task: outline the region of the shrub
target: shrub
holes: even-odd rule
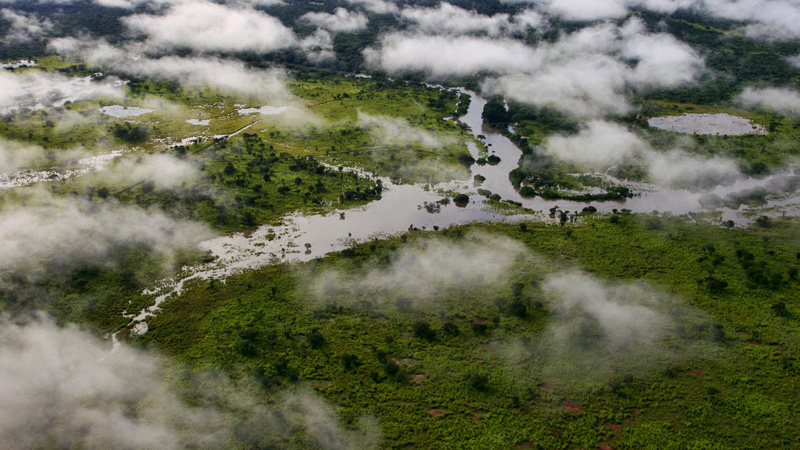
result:
[[[425,321],[419,321],[414,323],[412,327],[414,335],[421,339],[429,341],[433,340],[436,336],[435,331],[431,327],[429,323]]]

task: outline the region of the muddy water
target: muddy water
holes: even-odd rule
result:
[[[217,259],[211,263],[185,269],[179,278],[164,281],[162,285],[143,292],[156,297],[154,305],[137,313],[124,313],[132,320],[133,332],[140,334],[147,331],[146,320],[157,312],[161,303],[169,297],[180,294],[185,284],[192,280],[224,279],[232,274],[274,263],[311,260],[348,247],[354,243],[404,232],[411,227],[430,229],[484,221],[514,221],[530,217],[545,218],[552,207],[575,212],[591,204],[602,212],[625,208],[635,212],[650,212],[654,210],[676,214],[703,211],[698,200],[704,193],[667,189],[647,184],[615,181],[629,186],[642,194],[626,201],[596,202],[549,201],[538,197],[530,199],[522,198],[509,181],[508,175],[517,165],[522,152],[502,134],[482,130],[481,114],[486,101],[472,91],[460,90],[472,96],[469,112],[460,120],[469,126],[474,134],[484,134],[490,153],[502,158],[498,165],[472,165],[472,173],[487,177],[481,187],[522,204],[537,213],[530,215],[506,216],[490,209],[476,193],[471,179],[429,187],[418,185],[392,185],[388,179],[381,179],[385,188],[382,198],[362,207],[338,211],[324,215],[290,215],[278,226],[264,225],[250,235],[236,234],[217,238],[201,243],[201,247],[210,251]],[[426,204],[435,204],[448,191],[469,193],[471,201],[464,207],[452,203],[426,208]],[[721,196],[752,186],[764,184],[765,180],[746,180],[731,186],[716,189],[714,193]],[[724,219],[740,220],[744,218],[741,211],[726,210]],[[476,146],[470,142],[470,150],[476,158],[480,156]],[[362,176],[371,176],[361,171]]]
[[[754,123],[750,120],[740,117],[724,113],[712,114],[692,114],[689,113],[678,116],[671,116],[655,117],[648,119],[648,123],[651,127],[663,130],[688,134],[705,135],[738,135],[755,134],[766,135],[767,131],[762,125]]]

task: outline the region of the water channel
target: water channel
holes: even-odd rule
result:
[[[483,134],[490,152],[502,160],[496,165],[472,165],[471,171],[486,178],[481,187],[499,195],[503,198],[518,202],[535,213],[509,216],[490,208],[476,191],[471,179],[433,186],[413,185],[393,185],[388,178],[380,178],[385,188],[381,199],[360,207],[318,215],[293,214],[284,218],[281,225],[265,225],[248,234],[239,233],[202,242],[200,247],[211,252],[216,260],[204,265],[185,268],[178,278],[166,280],[159,286],[146,290],[143,294],[155,296],[155,304],[139,312],[124,313],[132,322],[132,333],[142,334],[147,331],[147,318],[155,314],[164,300],[181,292],[185,284],[192,280],[224,279],[232,274],[281,262],[307,261],[350,247],[355,243],[404,232],[413,227],[424,229],[444,228],[462,224],[491,221],[516,221],[533,218],[546,219],[550,209],[556,206],[565,211],[578,212],[590,204],[601,213],[623,208],[636,212],[648,213],[655,210],[676,215],[703,211],[699,199],[710,192],[723,197],[728,194],[764,184],[769,180],[744,179],[734,184],[703,192],[670,189],[644,183],[636,183],[614,180],[629,187],[639,195],[625,201],[581,202],[521,197],[508,178],[509,172],[517,167],[522,152],[503,134],[482,130],[481,114],[487,101],[472,91],[458,89],[472,97],[467,114],[458,120],[469,126],[474,135]],[[451,203],[427,209],[424,204],[432,204],[443,198],[442,192],[462,192],[470,194],[470,202],[464,207]],[[737,210],[722,208],[722,220],[747,221],[744,206]],[[800,199],[790,198],[776,202],[783,208],[798,209]],[[476,144],[469,142],[469,149],[476,159],[480,156]],[[363,171],[359,171],[364,177],[377,178]]]

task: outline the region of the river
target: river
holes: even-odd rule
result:
[[[655,210],[676,215],[703,211],[698,199],[710,192],[721,196],[763,184],[769,180],[745,179],[731,185],[703,192],[663,188],[655,185],[617,180],[639,194],[633,198],[619,201],[580,202],[521,197],[508,178],[509,172],[517,167],[522,152],[503,134],[482,130],[482,110],[487,101],[472,91],[458,89],[472,97],[468,113],[459,120],[471,128],[473,135],[483,134],[489,151],[502,159],[497,165],[472,165],[471,172],[486,177],[481,187],[533,210],[535,214],[507,215],[490,208],[476,191],[471,179],[433,186],[413,185],[393,185],[388,178],[380,178],[385,188],[381,198],[361,207],[315,215],[296,214],[285,217],[279,226],[265,225],[248,234],[239,233],[202,242],[200,247],[211,252],[215,258],[212,263],[184,268],[179,277],[163,281],[161,285],[145,290],[143,294],[155,296],[154,304],[142,311],[123,314],[131,320],[133,333],[140,334],[147,332],[147,318],[158,312],[163,301],[180,293],[186,283],[192,280],[224,279],[230,275],[276,263],[306,261],[350,247],[355,243],[401,233],[412,227],[430,229],[486,221],[517,221],[527,219],[547,219],[550,209],[557,206],[562,210],[578,212],[591,203],[601,213],[623,208],[636,212],[648,213]],[[442,191],[469,192],[470,202],[464,207],[451,203],[425,209],[425,203],[432,204],[443,198]],[[748,221],[744,206],[738,210],[722,208],[722,220],[733,220],[740,223]],[[777,200],[782,207],[796,210],[800,204],[797,198]],[[476,144],[469,142],[469,149],[476,160],[479,156]],[[359,171],[364,177],[377,178],[367,173]]]

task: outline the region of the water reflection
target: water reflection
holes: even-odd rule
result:
[[[210,251],[217,259],[212,263],[186,269],[180,278],[166,281],[159,287],[143,292],[157,296],[154,305],[143,311],[125,316],[132,318],[134,333],[144,333],[147,329],[146,319],[158,310],[161,303],[172,295],[179,295],[186,282],[196,279],[222,279],[238,272],[280,262],[307,261],[351,246],[355,243],[404,232],[411,228],[432,229],[485,221],[514,221],[530,218],[547,218],[550,209],[557,206],[566,211],[578,212],[591,204],[601,213],[625,208],[635,212],[650,212],[654,210],[678,215],[702,210],[699,199],[708,193],[664,188],[649,184],[611,179],[639,193],[636,197],[621,201],[582,202],[521,197],[508,178],[509,172],[517,167],[522,152],[503,134],[483,130],[481,116],[486,100],[471,91],[458,89],[472,98],[467,114],[459,120],[469,126],[475,135],[482,134],[490,152],[501,159],[497,165],[472,165],[471,172],[486,177],[481,187],[510,200],[518,202],[536,213],[510,216],[489,208],[484,199],[477,195],[471,179],[428,187],[420,185],[392,185],[389,179],[381,178],[385,188],[382,198],[359,208],[335,211],[327,214],[305,216],[296,214],[285,217],[281,226],[265,225],[247,235],[241,233],[216,238],[202,243],[201,247]],[[765,183],[769,180],[748,179],[710,191],[721,196]],[[464,207],[453,204],[437,204],[443,197],[442,192],[462,192],[470,194],[470,202]],[[723,220],[745,221],[744,207],[737,210],[723,209]],[[775,204],[797,208],[797,202],[782,200]],[[476,144],[470,143],[469,148],[476,160],[479,156]],[[354,168],[364,177],[372,176]],[[426,203],[438,206],[426,208]]]

